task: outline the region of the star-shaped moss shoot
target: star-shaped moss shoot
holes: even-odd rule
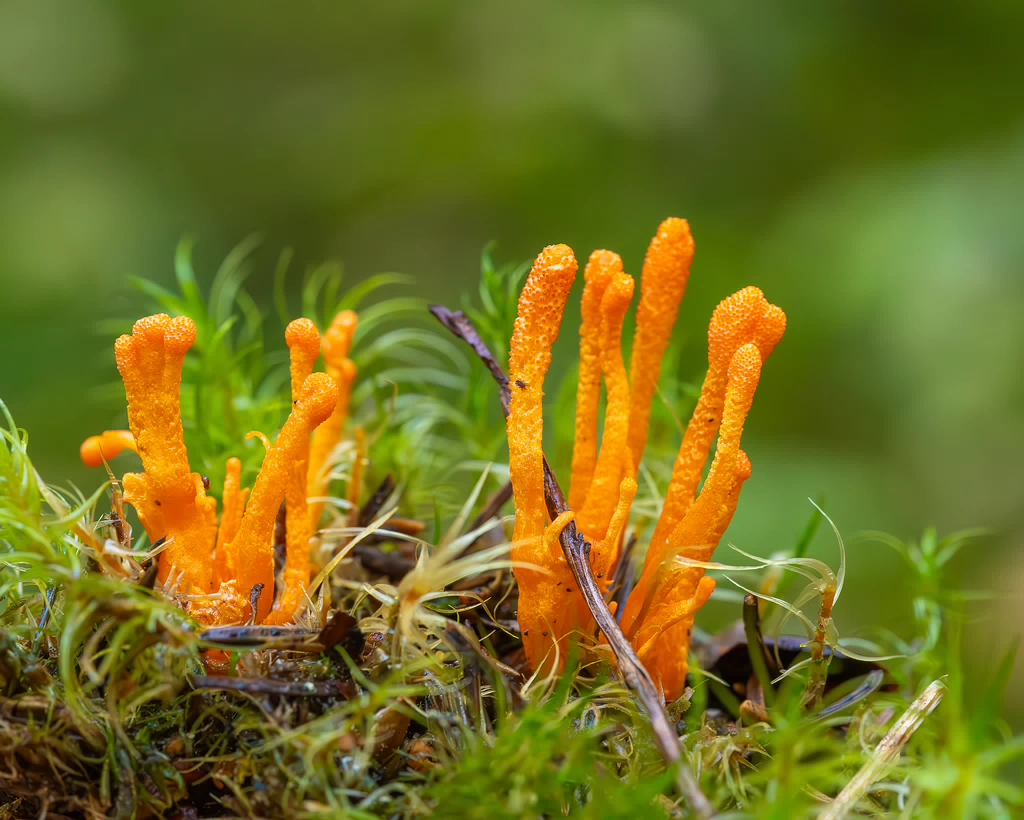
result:
[[[344,427],[356,368],[347,357],[358,319],[348,310],[338,316],[323,343],[315,324],[306,318],[293,321],[286,330],[291,366],[292,409],[275,442],[269,446],[252,491],[242,487],[242,465],[238,457],[228,459],[219,524],[215,499],[207,495],[201,475],[190,471],[180,412],[180,394],[183,362],[196,337],[195,324],[187,317],[150,316],[136,322],[132,334],[120,337],[114,346],[117,364],[126,388],[130,431],[109,431],[86,440],[80,451],[85,464],[95,467],[129,449],[141,457],[143,472],[123,475],[124,501],[134,507],[152,542],[165,544],[159,558],[159,579],[164,588],[182,596],[195,618],[206,624],[234,624],[249,618],[250,593],[262,584],[254,620],[274,624],[291,623],[304,601],[311,571],[310,543],[318,528],[329,483],[331,461]],[[276,517],[283,501],[286,505],[286,558],[283,589],[276,608],[273,540]],[[327,362],[327,373],[313,372],[322,348]]]
[[[636,477],[646,444],[650,413],[661,367],[689,277],[695,247],[686,221],[668,218],[661,226],[646,255],[628,378],[622,353],[621,330],[635,287],[616,253],[596,250],[585,269],[570,511],[549,524],[543,494],[542,413],[543,384],[576,270],[575,258],[566,246],[549,247],[538,257],[521,294],[510,356],[511,405],[508,421],[511,473],[516,509],[513,557],[520,590],[519,619],[527,658],[534,668],[550,668],[563,662],[570,634],[591,635],[593,622],[558,544],[561,531],[573,519],[591,545],[590,559],[597,582],[606,593],[620,560],[623,536],[637,489]],[[715,311],[709,329],[709,368],[698,404],[687,428],[641,576],[623,611],[623,628],[646,666],[670,700],[679,696],[685,686],[693,619],[715,588],[702,569],[680,562],[680,557],[707,562],[731,521],[744,482],[751,475],[751,463],[740,447],[742,430],[760,378],[761,367],[785,332],[785,315],[752,286],[724,300]],[[606,392],[605,423],[598,451],[598,419],[602,381]],[[697,490],[715,438],[719,440],[710,472],[699,497]]]

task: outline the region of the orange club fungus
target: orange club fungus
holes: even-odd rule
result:
[[[628,377],[620,337],[635,286],[617,254],[596,250],[585,269],[570,511],[548,523],[543,484],[543,386],[576,270],[576,260],[567,246],[548,247],[539,255],[520,296],[510,355],[511,404],[508,420],[511,477],[516,509],[513,556],[520,594],[518,615],[527,659],[534,668],[549,669],[563,662],[571,634],[593,635],[593,619],[570,573],[558,539],[572,519],[591,545],[590,562],[599,587],[607,594],[621,557],[623,536],[637,490],[636,477],[646,444],[651,408],[665,354],[689,277],[695,247],[686,220],[669,219],[661,224],[645,258]],[[743,427],[759,381],[762,365],[785,333],[786,317],[756,288],[750,286],[727,298],[715,309],[709,328],[709,367],[698,402],[685,433],[641,574],[622,612],[622,629],[668,700],[679,697],[685,687],[693,619],[711,595],[715,583],[690,562],[708,562],[733,517],[743,484],[751,476],[751,462],[740,446]],[[598,416],[602,382],[606,395],[605,423],[598,450]],[[697,491],[716,437],[715,458],[699,495]]]
[[[126,389],[130,430],[113,430],[87,439],[80,448],[83,463],[97,467],[128,449],[139,453],[144,472],[123,475],[124,501],[135,509],[152,542],[165,545],[159,555],[158,578],[165,589],[186,599],[193,616],[205,624],[233,624],[252,618],[257,622],[283,624],[292,622],[305,599],[311,570],[310,545],[319,525],[331,473],[331,461],[345,424],[355,367],[348,356],[357,322],[354,312],[342,311],[323,340],[313,322],[301,318],[290,323],[285,333],[290,352],[292,409],[275,442],[269,446],[252,490],[242,487],[242,461],[228,458],[219,523],[216,499],[208,496],[205,479],[190,470],[179,408],[183,361],[196,339],[196,326],[188,317],[149,316],[136,322],[131,335],[120,336],[115,345],[116,362]],[[283,501],[286,515],[286,554],[283,589],[275,608],[274,527]],[[261,586],[256,613],[250,613],[250,594]],[[313,372],[322,351],[328,372]]]

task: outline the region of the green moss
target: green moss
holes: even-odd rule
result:
[[[370,432],[371,483],[392,472],[399,486],[371,525],[325,535],[325,558],[342,555],[317,593],[317,606],[351,612],[359,621],[367,647],[285,648],[265,635],[232,649],[231,673],[241,692],[209,688],[202,653],[216,644],[181,610],[144,586],[148,556],[144,539],[121,545],[104,511],[112,488],[104,484],[88,496],[47,484],[30,462],[28,438],[3,407],[0,454],[0,810],[13,817],[52,813],[84,817],[212,816],[311,817],[555,817],[684,816],[686,811],[658,755],[643,711],[606,665],[575,666],[558,680],[524,682],[508,669],[518,647],[505,531],[469,523],[502,480],[504,427],[491,379],[430,323],[421,303],[400,296],[361,310],[355,418]],[[893,817],[1011,817],[1024,806],[1019,780],[1024,738],[1012,736],[999,715],[1015,656],[1009,651],[995,672],[969,671],[989,684],[971,701],[958,640],[969,594],[952,586],[945,567],[972,534],[939,537],[929,530],[915,545],[882,536],[907,561],[915,634],[882,636],[874,645],[843,641],[830,625],[827,641],[859,654],[893,654],[884,677],[858,676],[819,697],[819,688],[839,675],[839,661],[797,668],[776,685],[763,721],[742,710],[741,696],[694,663],[693,694],[672,706],[689,760],[712,804],[730,816],[812,817],[870,764],[884,735],[932,680],[943,679],[946,695],[857,803],[858,811]],[[219,487],[225,457],[244,454],[250,476],[258,468],[261,451],[239,449],[250,428],[274,432],[288,408],[285,346],[266,342],[261,311],[242,288],[248,245],[230,255],[202,297],[184,244],[177,257],[179,294],[140,283],[160,309],[193,317],[199,341],[187,360],[183,409],[191,459]],[[804,557],[821,515],[788,554],[766,561],[742,557],[748,568],[728,572],[741,587],[758,590],[766,575],[784,573],[776,594],[790,603],[767,605],[760,629],[770,639],[784,623],[816,625],[824,577],[835,578],[833,569]],[[366,547],[396,503],[404,514],[435,521],[430,542],[412,538],[417,563],[403,578],[387,582],[352,562],[353,538]],[[485,254],[478,307],[466,304],[488,342],[503,351],[525,267],[496,268]],[[303,313],[323,319],[402,279],[388,276],[343,293],[337,268],[312,270],[303,293]],[[264,680],[321,685],[315,694],[275,694],[259,687]],[[658,503],[653,489],[634,515],[648,518]],[[655,436],[649,461],[671,459]],[[373,548],[401,559],[401,540]],[[276,302],[283,321],[289,315],[282,284]],[[800,592],[790,593],[789,577],[812,582]],[[723,582],[722,600],[742,599]],[[680,398],[686,390],[676,383],[665,390]]]

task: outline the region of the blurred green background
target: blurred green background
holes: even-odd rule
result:
[[[768,366],[745,442],[756,468],[729,539],[761,554],[792,544],[811,511],[806,497],[821,495],[845,535],[870,527],[913,538],[924,528],[988,527],[995,534],[963,557],[956,575],[998,593],[968,642],[973,659],[992,660],[1024,621],[1024,486],[1020,466],[1024,458],[1024,238],[1019,201],[1024,183],[1023,4],[906,2],[754,3],[711,2],[327,3],[107,3],[96,0],[0,1],[0,394],[30,433],[36,463],[50,481],[97,482],[77,464],[77,445],[86,435],[123,422],[123,409],[95,390],[115,379],[111,339],[95,332],[99,320],[139,313],[144,303],[125,283],[130,274],[170,283],[174,245],[185,233],[197,237],[196,267],[209,277],[226,252],[253,231],[264,237],[249,290],[269,305],[273,266],[282,247],[295,248],[298,267],[328,258],[343,260],[350,283],[382,270],[414,274],[416,293],[452,303],[477,281],[480,249],[493,238],[501,261],[526,260],[550,242],[567,242],[582,259],[595,247],[615,248],[637,274],[647,242],[663,216],[688,217],[699,247],[679,330],[691,340],[684,376],[699,380],[707,319],[716,301],[743,285],[757,284],[790,315],[789,334]],[[845,632],[880,625],[906,632],[913,620],[898,559],[884,547],[851,541],[849,598],[836,614]],[[815,552],[835,562],[835,543],[822,534]]]

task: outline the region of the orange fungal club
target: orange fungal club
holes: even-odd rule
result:
[[[630,365],[631,395],[629,442],[635,469],[639,469],[646,443],[651,407],[659,378],[662,358],[668,346],[681,303],[689,280],[691,263],[694,255],[694,244],[687,221],[670,217],[662,222],[648,249],[641,275],[641,297],[637,309],[636,324]]]
[[[575,583],[556,539],[550,535],[569,522],[563,515],[546,534],[547,512],[545,503],[542,442],[544,381],[551,362],[551,348],[557,338],[568,297],[577,273],[576,259],[567,245],[548,246],[537,258],[520,295],[511,344],[509,370],[511,398],[507,423],[511,478],[517,511],[511,556],[517,565],[513,571],[519,584],[519,618],[527,659],[533,667],[565,660],[555,647],[564,647],[567,635],[578,626],[575,618],[583,598],[576,589],[577,602],[570,601]]]
[[[299,439],[297,445],[298,451],[291,469],[285,495],[286,534],[285,587],[278,605],[267,617],[266,623],[280,624],[291,622],[304,597],[310,574],[310,541],[314,533],[307,504],[307,469],[310,453],[309,436]],[[305,317],[291,322],[286,329],[285,336],[290,356],[291,396],[293,404],[297,404],[306,380],[312,373],[321,350],[321,336],[314,323]]]
[[[311,500],[309,504],[310,525],[314,532],[319,528],[324,506],[321,499],[326,495],[331,482],[332,458],[340,442],[348,413],[352,389],[357,373],[356,364],[348,357],[358,328],[358,315],[352,310],[343,310],[337,314],[322,340],[322,350],[326,366],[326,371],[337,383],[339,390],[339,399],[336,407],[330,418],[317,429],[311,444],[307,474],[307,495]]]
[[[608,284],[601,303],[602,324],[601,353],[601,364],[608,396],[601,447],[591,484],[578,523],[585,536],[594,541],[603,540],[617,503],[628,444],[630,388],[621,350],[621,339],[623,323],[634,293],[634,280],[626,273],[616,273]]]
[[[605,290],[614,275],[622,271],[622,261],[618,254],[600,249],[592,254],[584,271],[584,287],[581,305],[580,358],[576,402],[575,433],[569,503],[573,509],[582,509],[591,483],[597,459],[598,445],[598,423],[602,365],[602,301]]]
[[[646,443],[651,407],[665,353],[688,281],[694,246],[687,222],[671,218],[661,224],[645,259],[628,377],[622,354],[622,326],[635,289],[618,256],[606,250],[593,253],[584,273],[579,372],[569,510],[548,525],[543,482],[543,385],[575,272],[574,256],[564,245],[547,248],[538,258],[520,296],[510,355],[511,406],[508,421],[510,471],[516,510],[513,556],[519,588],[518,618],[527,659],[536,670],[565,657],[567,636],[575,631],[586,637],[593,619],[576,586],[559,543],[562,530],[573,520],[590,544],[590,565],[601,590],[608,594],[622,554],[622,545],[637,490],[636,478]],[[716,583],[688,561],[708,562],[729,525],[753,466],[741,447],[742,431],[760,379],[762,366],[784,334],[787,317],[756,288],[748,287],[727,298],[715,309],[709,328],[709,368],[696,409],[687,428],[641,574],[622,611],[622,628],[666,698],[677,699],[685,687],[694,618],[712,594]],[[598,420],[602,382],[607,396],[604,426],[598,451]],[[716,438],[715,456],[699,496],[701,476]]]
[[[304,600],[311,570],[310,545],[322,505],[310,503],[309,490],[314,486],[321,495],[329,491],[329,471],[325,466],[342,435],[356,366],[348,358],[357,321],[353,311],[341,311],[323,340],[313,321],[298,318],[287,327],[293,406],[274,444],[261,435],[268,448],[252,491],[242,486],[243,462],[233,457],[227,460],[219,523],[216,500],[206,494],[208,482],[190,470],[181,417],[180,398],[182,369],[186,354],[195,342],[196,328],[192,319],[159,314],[138,320],[130,333],[115,342],[115,356],[126,390],[130,431],[116,430],[88,438],[81,447],[81,458],[87,466],[99,466],[126,450],[138,451],[144,471],[126,474],[122,480],[125,503],[134,507],[152,542],[166,544],[159,556],[159,579],[165,590],[181,597],[195,617],[205,624],[233,624],[247,619],[251,591],[261,584],[255,622],[283,624],[292,622]],[[283,591],[275,608],[273,541],[275,523],[282,502],[286,503],[286,554]],[[330,419],[333,425],[318,451],[312,435]],[[327,362],[327,373],[313,372],[322,348]]]
[[[765,360],[784,334],[786,318],[781,310],[768,302],[757,287],[747,287],[722,301],[714,311],[708,332],[709,346],[709,369],[677,457],[661,514],[651,541],[654,549],[648,552],[648,562],[658,554],[675,525],[683,518],[694,500],[712,444],[719,431],[726,392],[727,372],[734,354],[743,344],[754,343]]]

